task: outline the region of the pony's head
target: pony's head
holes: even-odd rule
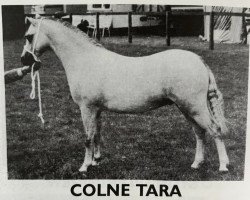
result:
[[[40,16],[36,16],[36,18],[26,17],[25,20],[26,27],[28,27],[24,37],[26,41],[21,56],[21,61],[23,65],[31,65],[35,62],[37,61],[37,57],[39,57],[46,49],[49,45],[49,41],[47,36],[45,34],[41,27],[43,20]]]

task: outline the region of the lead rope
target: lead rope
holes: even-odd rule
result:
[[[41,92],[40,78],[39,71],[35,71],[34,73],[34,69],[35,63],[33,63],[31,70],[31,84],[32,88],[31,90],[30,97],[31,99],[35,99],[36,94],[35,90],[36,86],[36,84],[35,80],[37,79],[37,85],[39,105],[39,111],[38,116],[41,120],[43,128],[45,122],[43,116],[42,109]],[[32,54],[35,60],[40,62],[40,61],[34,53],[39,33],[41,23],[43,19],[44,18],[41,18],[38,25],[36,39],[35,37],[34,45],[32,51],[32,52],[27,49],[25,45],[25,50]]]
[[[32,66],[31,71],[31,79],[32,83],[31,81],[32,91],[31,89],[30,97],[31,99],[35,99],[35,90],[36,84],[35,79],[37,79],[37,84],[39,104],[39,112],[38,117],[40,118],[43,125],[43,127],[45,122],[44,120],[42,110],[41,92],[40,80],[40,76],[38,71],[35,71],[34,73],[34,68],[35,62]]]

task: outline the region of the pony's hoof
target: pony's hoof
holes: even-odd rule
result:
[[[91,165],[94,166],[98,166],[99,164],[100,163],[95,160],[93,160]]]
[[[223,173],[225,173],[229,171],[230,167],[230,166],[229,162],[224,163],[220,164],[219,171]]]
[[[205,163],[202,161],[200,162],[194,162],[191,166],[192,169],[198,169]]]
[[[192,169],[198,169],[200,167],[195,163],[194,162],[191,166]]]
[[[100,164],[101,158],[102,157],[96,158],[94,157],[92,161],[92,166],[98,166]]]
[[[219,168],[219,172],[223,173],[227,173],[229,171],[227,167],[225,166]]]
[[[89,168],[85,165],[82,165],[80,169],[79,168],[79,172],[86,173],[87,173],[87,168]]]

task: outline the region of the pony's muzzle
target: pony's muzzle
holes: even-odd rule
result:
[[[30,66],[34,63],[35,63],[36,60],[34,58],[32,54],[26,51],[24,51],[21,56],[21,63],[25,66],[29,65]]]

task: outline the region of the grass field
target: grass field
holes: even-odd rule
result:
[[[120,54],[131,56],[139,56],[148,55],[171,48],[178,48],[190,50],[202,56],[209,65],[214,73],[219,87],[224,95],[225,105],[225,114],[230,124],[230,135],[225,141],[231,163],[230,173],[220,174],[218,170],[219,165],[217,152],[212,138],[207,135],[207,144],[206,153],[207,161],[201,170],[193,171],[190,167],[194,158],[195,146],[195,138],[190,125],[181,114],[177,108],[173,106],[161,108],[157,110],[138,115],[125,115],[105,112],[102,116],[102,128],[101,132],[103,137],[102,148],[103,159],[100,166],[90,168],[88,179],[142,179],[165,180],[244,180],[244,172],[247,104],[248,60],[248,45],[216,44],[214,51],[208,50],[208,44],[199,41],[195,38],[173,38],[171,47],[166,47],[164,39],[160,37],[148,38],[133,38],[133,44],[128,44],[126,37],[103,38],[102,42],[105,47]],[[29,99],[31,81],[29,76],[18,82],[6,86],[6,99],[8,166],[9,179],[79,179],[83,178],[78,170],[84,160],[84,140],[83,127],[80,117],[80,111],[69,96],[69,90],[64,70],[56,56],[51,52],[46,52],[42,57],[43,66],[40,70],[44,115],[46,122],[45,129],[42,129],[40,121],[37,117],[38,109],[38,101]],[[23,44],[22,40],[4,41],[4,52],[5,70],[21,66],[20,59]]]

